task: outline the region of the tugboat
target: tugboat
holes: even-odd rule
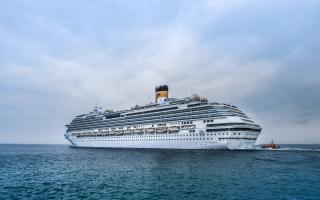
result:
[[[276,149],[280,148],[280,146],[276,144],[275,145],[272,139],[272,142],[269,144],[265,144],[261,145],[261,148],[266,149]]]

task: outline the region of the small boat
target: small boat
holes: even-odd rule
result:
[[[272,142],[269,144],[263,144],[262,143],[261,148],[266,149],[276,149],[280,148],[280,146],[276,144],[275,145],[272,139]]]

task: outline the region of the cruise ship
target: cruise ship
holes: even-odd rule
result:
[[[163,85],[155,87],[155,102],[141,106],[137,105],[127,110],[114,111],[110,110],[104,110],[96,106],[94,110],[86,114],[76,116],[66,127],[65,137],[74,147],[95,147],[118,148],[152,148],[175,149],[253,149],[256,141],[261,132],[262,128],[240,110],[236,106],[224,103],[210,102],[205,98],[195,95],[185,98],[169,98],[168,94],[169,90],[168,85]]]

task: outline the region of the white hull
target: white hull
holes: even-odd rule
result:
[[[253,149],[258,136],[256,133],[253,137],[253,134],[249,132],[243,133],[228,133],[228,135],[215,135],[210,133],[201,134],[203,135],[197,134],[182,133],[176,134],[148,134],[128,136],[121,136],[85,137],[78,138],[76,137],[70,137],[66,134],[66,138],[76,147],[116,148],[145,148],[168,149]]]

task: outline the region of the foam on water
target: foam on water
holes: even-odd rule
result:
[[[285,147],[283,148],[281,147],[277,149],[271,149],[258,147],[253,150],[269,151],[304,151],[319,152],[320,150],[320,149],[316,148],[303,148]]]
[[[277,150],[280,151],[313,151],[317,152],[320,151],[320,149],[306,148],[278,148],[280,149],[276,149],[277,152]]]

